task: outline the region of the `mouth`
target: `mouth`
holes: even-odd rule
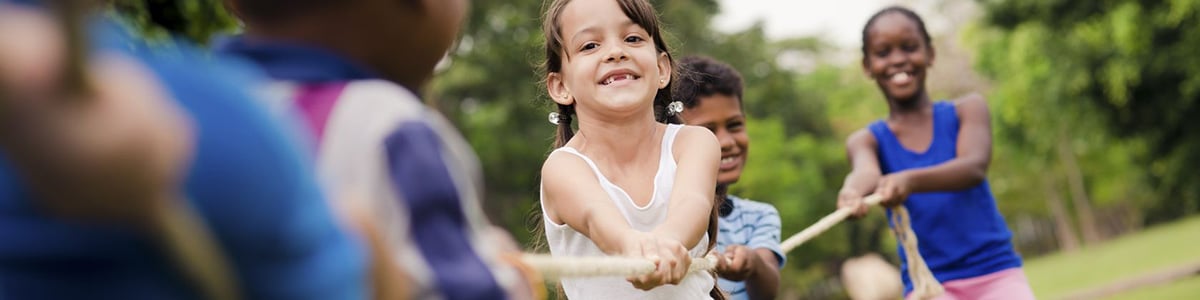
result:
[[[897,85],[905,85],[910,83],[914,81],[914,76],[908,72],[897,72],[886,78],[891,83]]]
[[[733,170],[739,167],[743,157],[739,154],[734,155],[722,156],[720,161],[719,168],[722,171],[726,171]]]
[[[640,79],[641,77],[628,70],[618,70],[607,73],[598,83],[603,86],[607,86],[616,83]]]

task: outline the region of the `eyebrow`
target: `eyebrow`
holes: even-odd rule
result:
[[[590,26],[576,32],[568,39],[566,40],[567,44],[572,44],[578,36],[586,33],[590,33],[595,32],[600,30],[598,26]],[[622,28],[639,27],[641,26],[630,19],[626,19],[621,25]],[[642,28],[643,31],[648,31]]]

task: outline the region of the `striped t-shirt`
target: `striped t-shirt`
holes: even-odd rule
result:
[[[727,245],[744,245],[752,249],[757,248],[767,248],[776,254],[781,269],[787,258],[780,248],[781,224],[779,215],[775,207],[769,204],[740,198],[733,195],[727,195],[721,209],[719,224],[718,242],[716,247],[719,252],[724,252]],[[720,288],[731,295],[732,300],[749,299],[744,282],[734,281],[719,278],[718,283]]]

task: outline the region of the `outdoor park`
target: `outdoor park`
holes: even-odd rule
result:
[[[927,83],[933,99],[949,99],[976,92],[985,96],[992,115],[993,152],[987,176],[1036,296],[1043,299],[1200,299],[1200,172],[1200,130],[1186,122],[1200,112],[1200,1],[962,0],[867,1],[861,12],[838,16],[843,27],[791,32],[772,30],[776,24],[747,12],[749,21],[729,21],[729,10],[766,11],[806,9],[806,1],[653,0],[677,57],[699,53],[729,63],[744,75],[748,132],[755,142],[740,182],[732,186],[732,194],[773,204],[780,212],[784,239],[836,209],[837,191],[849,169],[844,144],[851,132],[887,115],[887,106],[875,85],[864,73],[860,48],[861,29],[870,13],[893,3],[911,7],[928,21],[937,58]],[[538,195],[538,172],[552,144],[555,128],[545,120],[552,107],[536,68],[541,54],[540,0],[473,1],[465,30],[423,94],[426,103],[445,114],[465,135],[480,158],[486,181],[486,212],[520,242],[530,245]],[[838,275],[842,263],[850,258],[876,252],[897,265],[896,245],[881,209],[875,208],[863,219],[845,222],[789,253],[781,278],[781,299],[834,299],[847,297]],[[201,42],[236,31],[237,25],[215,0],[203,0],[167,7],[175,13],[149,12],[156,5],[130,4],[118,8],[143,35],[162,39],[170,34]],[[797,16],[822,15],[812,11]]]

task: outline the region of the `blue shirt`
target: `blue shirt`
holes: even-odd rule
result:
[[[997,207],[988,184],[985,180],[979,185],[959,191],[943,191],[911,194],[903,205],[910,211],[911,225],[918,239],[920,253],[934,275],[940,282],[980,276],[1007,269],[1021,266],[1021,260],[1011,245],[1011,234]],[[960,124],[954,104],[949,102],[936,102],[933,109],[934,129],[932,141],[925,153],[917,153],[904,148],[883,120],[874,122],[869,127],[878,144],[878,154],[883,174],[889,174],[905,170],[935,166],[955,158]],[[912,283],[908,275],[904,250],[898,246],[902,262],[901,271],[906,293],[912,291]]]
[[[404,241],[419,250],[423,262],[405,262],[427,264],[437,292],[446,299],[504,299],[506,295],[472,242],[474,232],[465,212],[468,206],[477,203],[466,198],[481,191],[469,193],[463,191],[471,186],[456,181],[452,174],[464,176],[473,172],[463,169],[450,152],[447,138],[460,138],[453,132],[449,132],[432,125],[429,116],[415,114],[393,125],[387,135],[374,146],[385,148],[388,179],[406,210],[410,241]],[[275,80],[297,84],[338,83],[343,84],[358,80],[379,79],[374,73],[335,53],[316,47],[272,41],[252,41],[242,38],[233,38],[222,42],[220,52],[248,59],[260,67]],[[318,133],[323,130],[326,124],[315,124]],[[399,98],[394,101],[417,101]],[[305,115],[312,121],[313,115]],[[475,159],[472,151],[469,159]],[[340,103],[344,99],[334,99]]]
[[[95,27],[93,45],[137,59],[154,74],[189,118],[195,135],[193,160],[185,179],[184,191],[198,214],[208,225],[231,264],[245,299],[365,299],[365,254],[357,238],[339,230],[314,180],[310,168],[281,129],[249,96],[247,82],[254,82],[255,75],[235,66],[211,60],[184,44],[174,45],[169,53],[149,53],[146,46],[109,22]],[[127,230],[93,225],[88,226],[51,219],[38,209],[18,174],[5,159],[0,158],[0,242],[0,290],[0,299],[193,299],[198,297],[160,248],[145,236]]]
[[[781,220],[775,207],[769,204],[740,198],[729,194],[722,205],[718,224],[717,251],[724,253],[726,247],[730,245],[744,245],[752,249],[759,248],[764,248],[774,252],[779,263],[778,267],[782,268],[786,259],[786,254],[780,249],[781,231]],[[745,282],[727,280],[723,278],[718,278],[718,284],[722,291],[729,292],[731,299],[740,300],[748,299]]]

